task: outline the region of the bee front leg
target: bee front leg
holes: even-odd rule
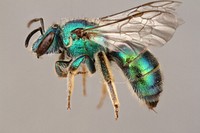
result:
[[[59,59],[60,60],[56,61],[55,66],[55,70],[56,72],[59,77],[63,77],[63,78],[67,77],[68,72],[68,68],[70,64],[72,61],[72,59],[70,57],[66,56],[66,51],[58,51],[62,54],[59,55]]]
[[[59,77],[64,77],[62,78],[67,77],[68,71],[68,67],[70,63],[70,61],[56,61],[55,66],[55,70],[57,74]]]
[[[115,86],[114,81],[110,68],[110,64],[108,59],[104,52],[99,52],[97,56],[98,64],[102,73],[102,74],[107,86],[107,90],[110,96],[114,109],[115,115],[115,119],[119,118],[118,117],[119,107],[119,102],[116,89]]]

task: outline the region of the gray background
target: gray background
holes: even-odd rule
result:
[[[117,70],[113,70],[116,78],[116,84],[121,105],[118,122],[114,120],[113,109],[109,97],[106,98],[104,105],[100,110],[96,108],[101,92],[101,79],[96,72],[92,77],[88,78],[87,87],[88,94],[86,98],[82,96],[82,91],[81,76],[76,77],[74,93],[72,99],[72,111],[67,111],[65,107],[66,103],[66,79],[60,79],[55,75],[54,66],[57,56],[51,55],[38,60],[31,52],[24,47],[24,41],[28,33],[38,26],[37,23],[29,29],[25,26],[29,20],[36,17],[44,17],[46,28],[53,23],[60,21],[60,18],[94,18],[114,13],[149,1],[151,0],[115,0],[111,1],[105,0],[56,0],[52,1],[44,0],[1,0],[0,3],[0,96],[0,133],[95,133],[128,133],[132,132],[137,133],[142,133],[146,132],[153,133],[200,133],[200,91],[199,87],[200,77],[199,63],[200,51],[199,37],[200,33],[200,0],[183,0],[183,4],[178,10],[178,14],[185,20],[185,24],[178,29],[173,38],[165,47],[151,49],[160,62],[164,77],[164,91],[161,96],[160,101],[156,110],[157,114],[149,110],[144,106],[139,104],[136,98],[131,95],[125,82]]]

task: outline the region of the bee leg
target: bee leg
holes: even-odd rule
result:
[[[68,78],[67,86],[68,90],[67,103],[67,109],[70,110],[71,108],[71,97],[74,87],[74,78],[75,74],[71,72],[68,73],[68,77],[67,80]]]
[[[104,52],[100,52],[99,54],[98,52],[97,58],[98,56],[98,61],[102,74],[107,86],[107,90],[111,99],[114,109],[115,115],[115,119],[119,118],[118,117],[119,107],[119,102],[116,89],[113,81],[113,77],[110,69],[110,64],[108,59]]]
[[[68,101],[67,108],[70,109],[71,97],[73,92],[74,84],[74,76],[77,74],[86,74],[86,72],[79,72],[77,71],[79,67],[82,63],[87,63],[85,64],[91,68],[90,70],[89,68],[90,72],[93,72],[94,70],[93,65],[94,67],[94,63],[88,56],[84,55],[79,57],[71,63],[68,70],[68,95],[67,99]]]
[[[87,75],[86,66],[84,65],[82,65],[82,71],[86,73],[83,73],[82,75],[82,79],[83,91],[83,95],[86,96],[86,79]]]
[[[101,108],[103,104],[104,99],[105,100],[107,92],[106,84],[104,82],[102,85],[102,92],[100,100],[97,106],[97,108]]]
[[[58,76],[61,77],[67,77],[68,69],[68,67],[72,60],[70,60],[68,56],[68,59],[66,56],[66,52],[64,51],[60,51],[62,50],[58,51],[62,54],[59,55],[59,59],[60,60],[56,61],[55,65],[55,69]],[[67,59],[69,60],[64,60]]]
[[[96,72],[96,68],[95,67],[94,62],[90,57],[85,55],[85,59],[84,63],[86,63],[82,65],[82,70],[83,76],[82,74],[83,84],[83,95],[86,96],[86,78],[88,75],[88,74],[87,70],[91,73],[91,74]],[[88,69],[86,69],[86,65],[87,67]]]
[[[83,91],[83,95],[86,96],[86,81],[87,73],[88,73],[86,69],[86,67],[83,63],[82,66],[82,71],[79,71],[75,74],[82,74],[82,79]]]
[[[68,70],[67,70],[70,63],[70,60],[69,62],[67,61],[56,61],[55,66],[55,70],[58,76],[61,77],[67,77]]]
[[[84,58],[86,57],[83,56],[79,57],[74,61],[70,64],[68,71],[67,84],[68,93],[67,100],[67,108],[68,110],[71,109],[71,97],[73,92],[74,86],[74,78],[77,73],[78,73],[77,71],[79,67],[84,60]]]

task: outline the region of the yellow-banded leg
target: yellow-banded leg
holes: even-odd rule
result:
[[[104,52],[101,52],[97,54],[98,65],[99,65],[101,73],[102,73],[104,79],[107,86],[107,90],[111,99],[114,109],[115,115],[115,119],[119,118],[118,117],[119,107],[119,102],[116,89],[115,86],[114,81],[110,68],[110,64],[108,59]]]

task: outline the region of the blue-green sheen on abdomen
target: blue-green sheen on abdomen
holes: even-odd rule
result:
[[[162,79],[159,67],[159,64],[156,58],[147,50],[137,55],[137,57],[134,53],[133,56],[129,55],[127,55],[123,52],[111,52],[111,59],[115,61],[122,70],[125,75],[129,81],[133,89],[140,99],[144,100],[150,108],[151,108],[155,107],[158,101],[159,94],[162,90]],[[129,50],[128,48],[127,51]]]

